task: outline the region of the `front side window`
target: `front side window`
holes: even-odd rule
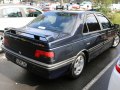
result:
[[[97,14],[97,16],[103,28],[104,29],[111,28],[111,24],[109,20],[101,14]]]
[[[86,25],[88,26],[89,32],[91,32],[100,30],[100,26],[95,16],[93,15],[95,14],[88,14],[86,18]]]
[[[22,14],[19,8],[7,8],[3,9],[3,17],[22,17]]]
[[[33,8],[25,8],[24,10],[26,17],[36,17],[40,15],[41,14],[43,13],[41,12],[40,11]]]
[[[46,13],[45,13],[39,16],[31,22],[28,26],[28,27],[35,28],[42,30],[59,31],[61,32],[70,33],[71,32],[74,26],[77,19],[78,15],[77,13],[73,13],[61,12],[48,12]]]

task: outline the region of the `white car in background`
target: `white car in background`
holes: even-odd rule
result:
[[[18,5],[4,5],[0,6],[0,30],[4,30],[4,28],[8,27],[12,27],[16,28],[23,27],[24,26],[32,20],[39,15],[43,13],[40,9],[32,6]]]
[[[120,90],[120,61],[119,59],[115,67],[114,68],[112,73],[111,76],[108,87],[108,90]]]
[[[2,35],[4,31],[5,28],[10,27],[19,28],[24,26],[34,19],[34,18],[43,13],[42,10],[39,9],[39,8],[31,6],[21,5],[0,5],[0,45],[1,47],[2,39]],[[0,53],[2,50],[0,46],[0,48]]]
[[[92,2],[88,1],[83,1],[80,5],[80,9],[83,10],[88,10],[92,9]]]
[[[111,10],[116,11],[120,11],[120,4],[111,4],[109,7]]]

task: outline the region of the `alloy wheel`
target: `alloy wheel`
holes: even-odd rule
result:
[[[74,64],[74,71],[73,72],[76,76],[81,74],[82,71],[84,67],[84,57],[85,56],[81,55],[79,56],[78,56]]]
[[[113,47],[116,47],[119,43],[120,39],[118,35],[114,38]]]

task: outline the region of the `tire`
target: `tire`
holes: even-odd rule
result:
[[[69,71],[69,74],[68,74],[70,78],[75,79],[77,79],[81,74],[85,66],[86,60],[86,59],[85,55],[82,51],[77,57],[73,63],[72,64]],[[80,65],[81,65],[81,66],[80,67]]]
[[[120,37],[117,35],[116,35],[113,41],[112,47],[114,48],[117,47],[120,41]]]

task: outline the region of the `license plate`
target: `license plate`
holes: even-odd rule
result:
[[[27,63],[21,60],[17,59],[16,58],[16,63],[21,66],[26,68],[27,67]]]

